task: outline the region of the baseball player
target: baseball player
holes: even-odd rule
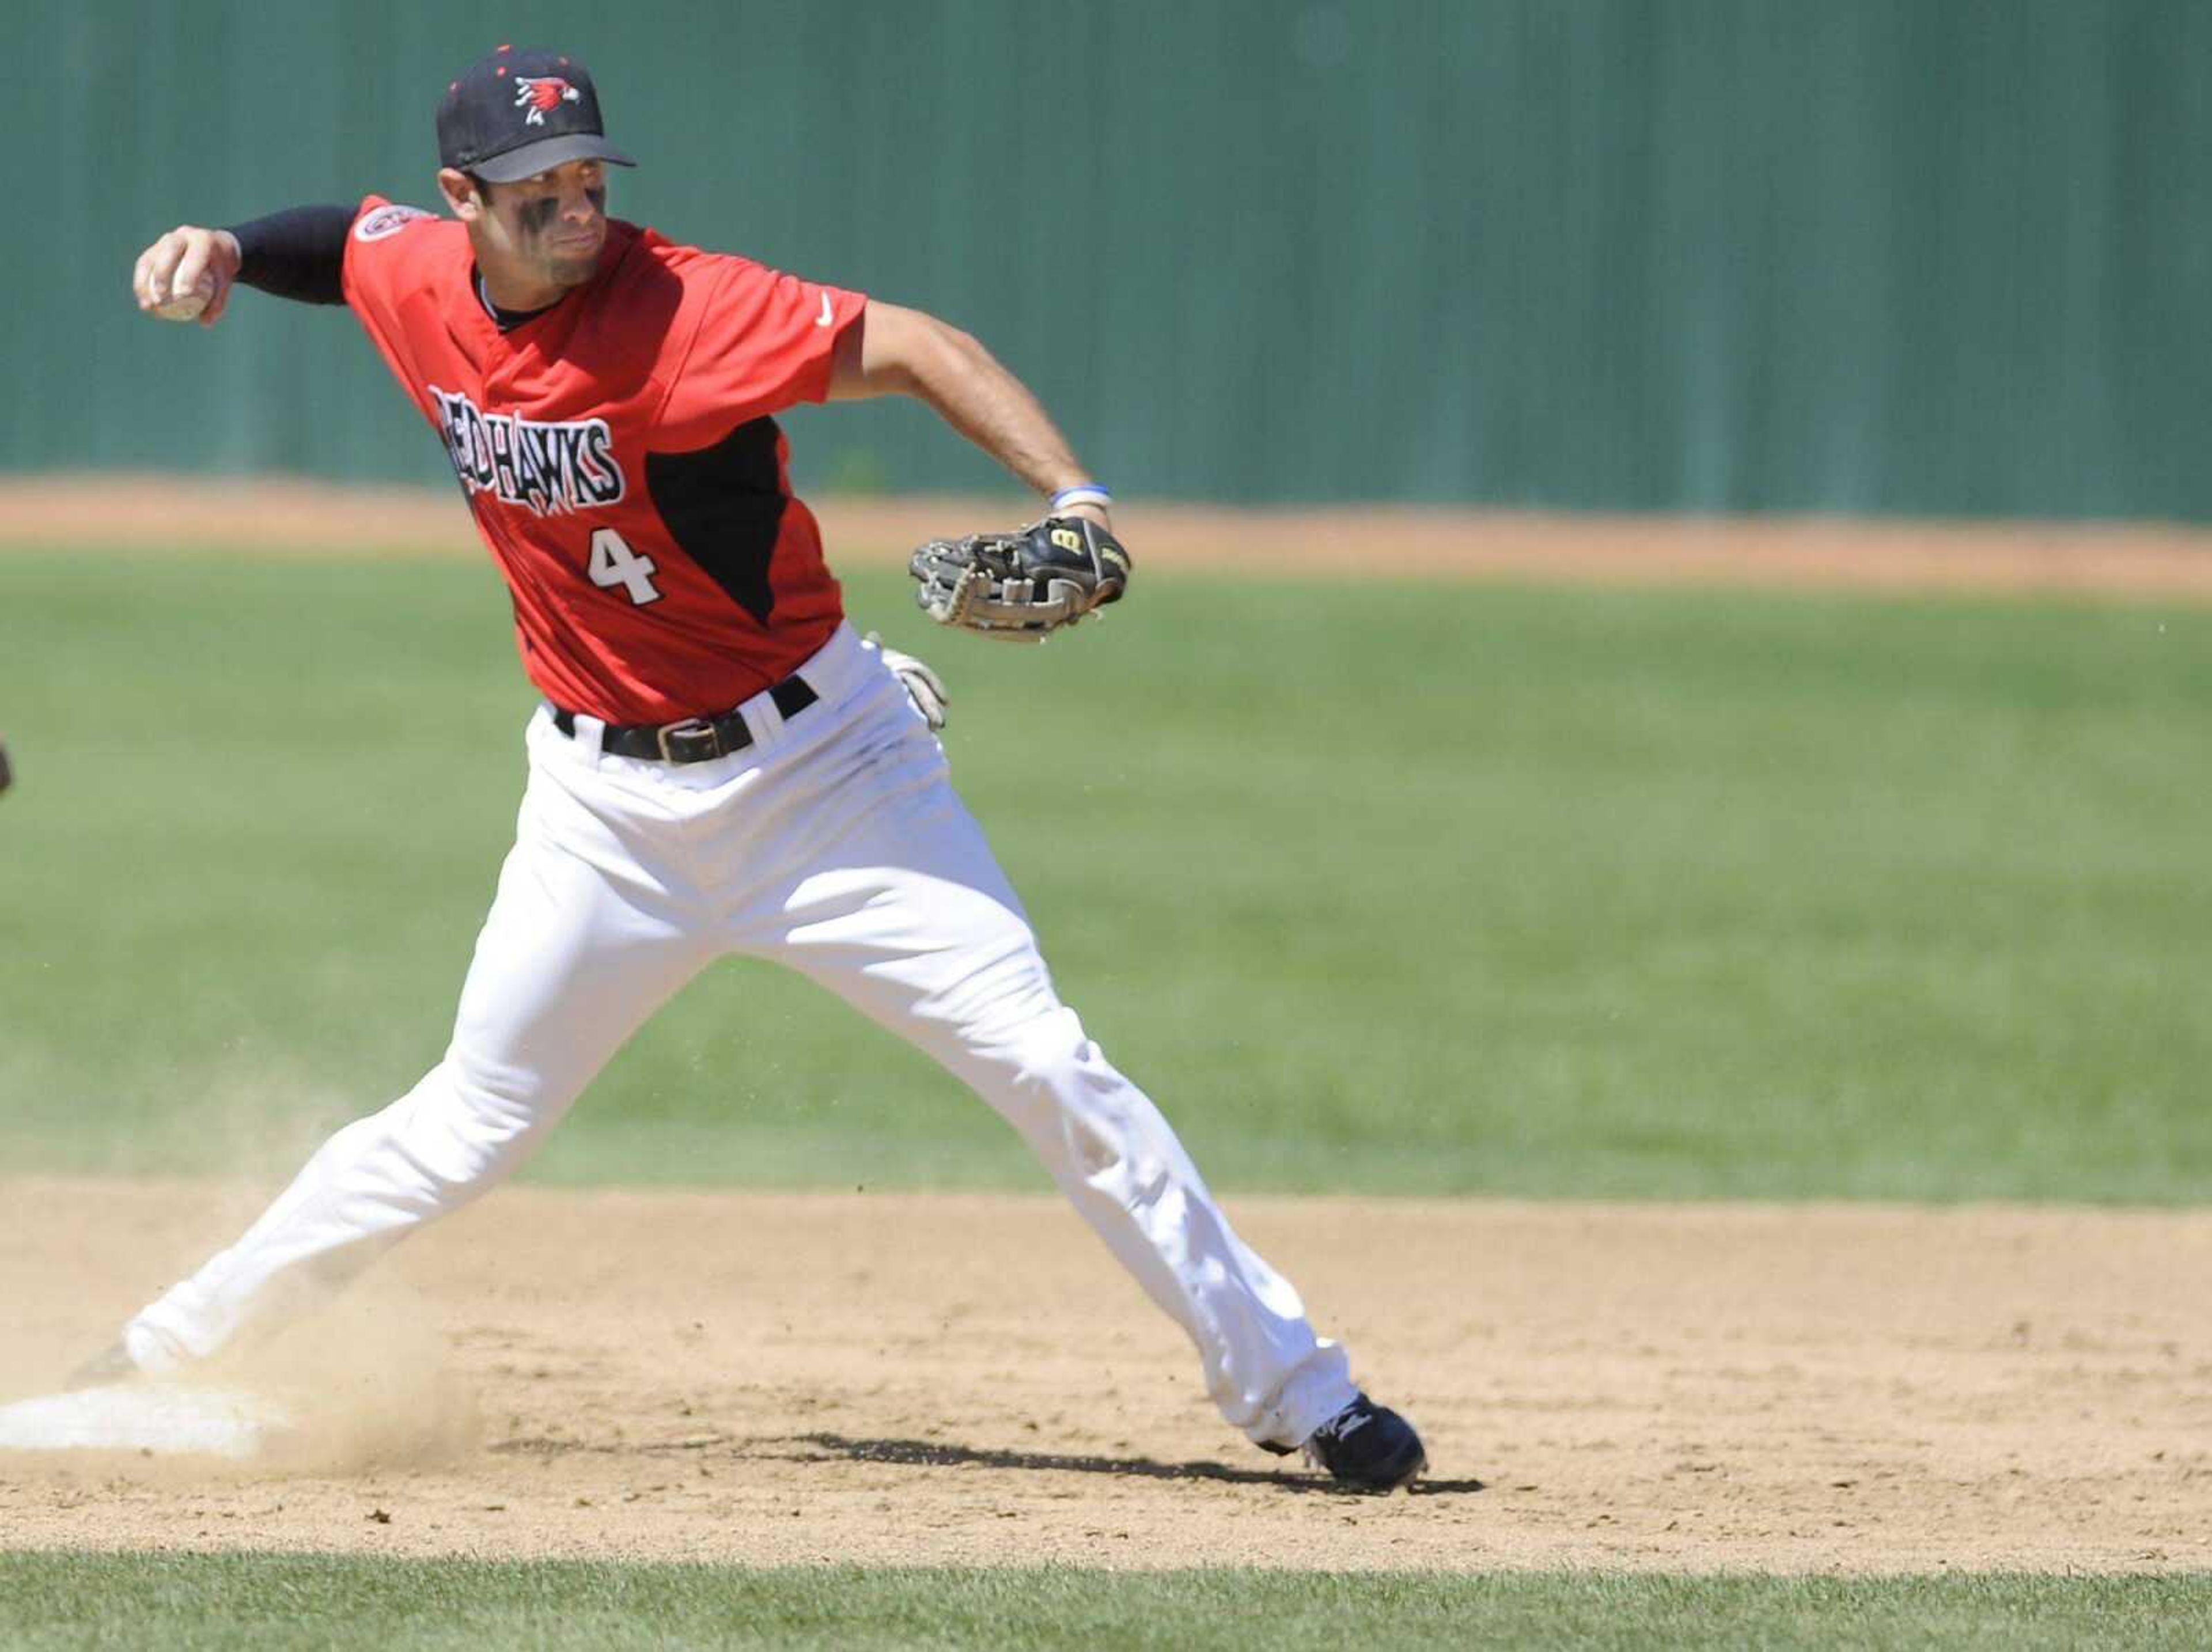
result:
[[[1387,1490],[1426,1467],[1415,1430],[1353,1386],[1343,1348],[1316,1334],[1296,1291],[1237,1236],[1164,1119],[1059,1000],[1019,902],[951,787],[933,726],[942,692],[919,663],[891,658],[848,624],[812,514],[791,492],[778,412],[795,403],[912,394],[1049,501],[1043,522],[994,543],[1018,563],[941,577],[951,545],[930,546],[922,602],[945,621],[988,631],[1033,603],[1048,629],[1121,594],[1129,562],[1110,531],[1109,503],[1033,396],[972,338],[927,314],[684,245],[605,215],[608,169],[635,164],[607,143],[592,76],[573,57],[501,46],[450,82],[437,113],[444,217],[384,200],[292,210],[229,229],[182,226],[152,243],[132,276],[142,310],[213,325],[239,282],[300,301],[347,305],[447,452],[480,535],[510,588],[522,667],[544,698],[525,734],[530,769],[516,836],[468,971],[444,1059],[397,1102],[339,1131],[240,1240],[135,1316],[84,1381],[179,1370],[277,1321],[408,1233],[486,1192],[529,1156],[621,1043],[707,963],[732,952],[774,958],[805,974],[943,1063],[1019,1130],[1084,1218],[1199,1349],[1207,1391],[1228,1422],[1268,1450],[1297,1450],[1346,1485]]]

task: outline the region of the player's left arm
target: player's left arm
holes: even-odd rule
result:
[[[1031,392],[970,335],[926,313],[870,299],[862,314],[843,330],[837,341],[829,389],[830,400],[860,399],[896,393],[914,396],[935,410],[949,425],[1029,485],[1047,496],[1090,480],[1065,438]],[[1080,514],[1111,527],[1104,506],[1079,502],[1062,513]]]

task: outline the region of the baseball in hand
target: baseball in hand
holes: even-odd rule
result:
[[[152,313],[161,319],[182,322],[197,319],[213,299],[216,285],[213,274],[203,272],[191,289],[176,293],[166,302],[154,307]]]

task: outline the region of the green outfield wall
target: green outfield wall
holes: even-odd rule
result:
[[[14,167],[4,465],[433,479],[444,464],[347,316],[246,295],[214,335],[138,319],[125,295],[131,258],[159,230],[374,191],[430,202],[433,106],[453,68],[503,39],[573,48],[593,64],[614,132],[644,163],[618,181],[616,210],[671,233],[938,312],[974,330],[1039,390],[1099,471],[1127,492],[1253,501],[1407,500],[1603,507],[2212,517],[2201,426],[2212,397],[2212,4],[2188,0],[845,0],[472,4],[91,1],[14,5],[1,118]],[[857,488],[975,488],[996,474],[912,405],[800,411],[789,421],[803,482]]]

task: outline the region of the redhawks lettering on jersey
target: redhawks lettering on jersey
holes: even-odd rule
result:
[[[866,305],[860,294],[798,280],[743,258],[672,244],[648,229],[611,220],[595,275],[550,307],[503,331],[478,298],[466,230],[453,219],[404,216],[374,196],[362,203],[345,252],[344,296],[391,369],[438,436],[510,592],[523,666],[544,697],[562,709],[617,724],[660,723],[727,710],[787,676],[827,643],[842,618],[842,595],[823,560],[818,525],[789,486],[787,440],[774,415],[826,397],[838,339]]]
[[[550,423],[483,411],[465,396],[430,385],[427,388],[441,410],[441,431],[458,478],[467,494],[491,491],[505,502],[526,506],[538,515],[573,511],[618,502],[626,492],[626,479],[612,452],[612,435],[605,418]]]

